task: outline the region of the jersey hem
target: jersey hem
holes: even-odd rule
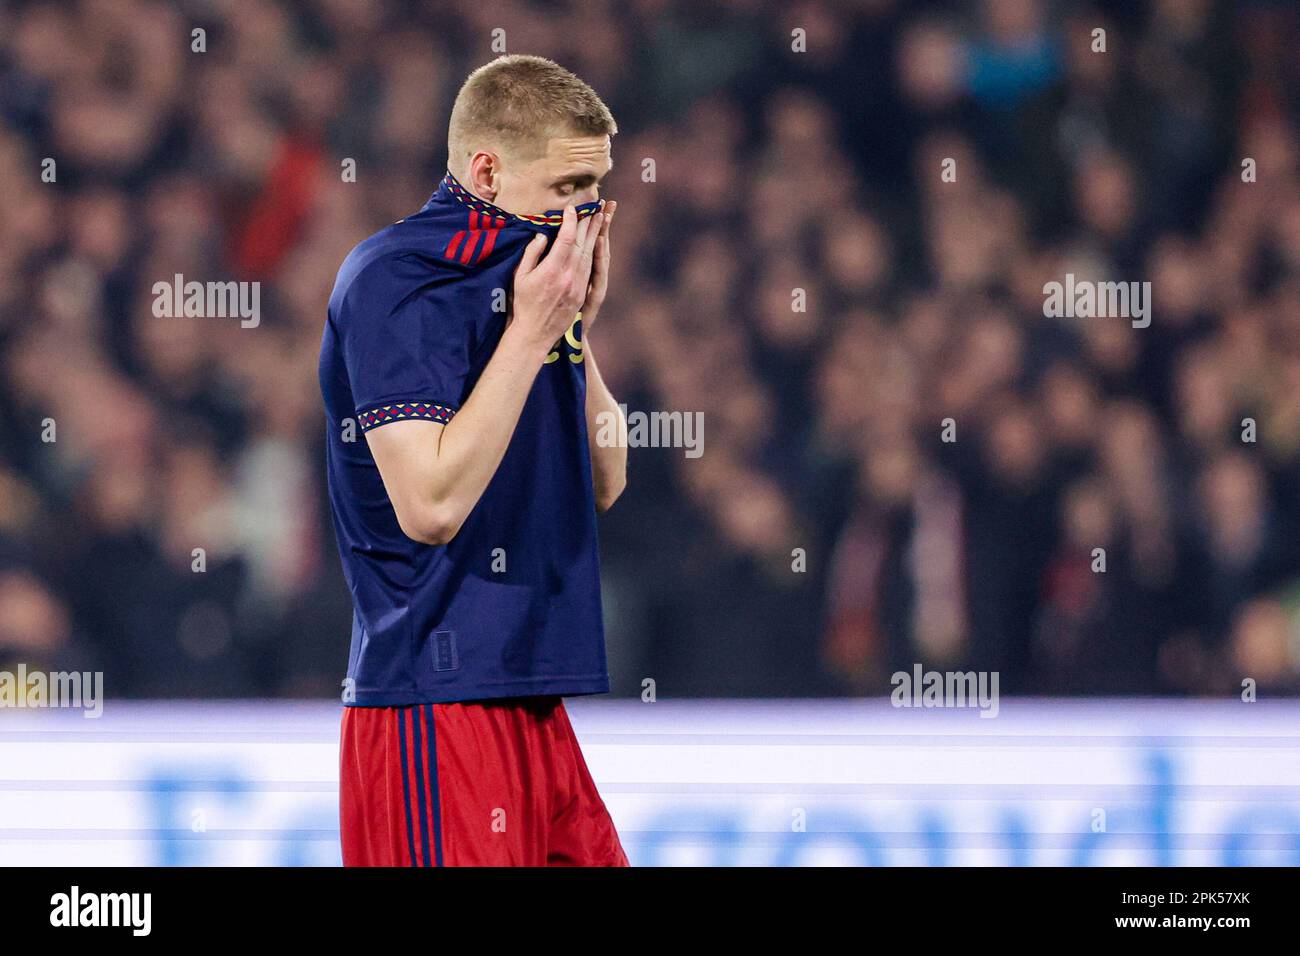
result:
[[[396,692],[370,691],[356,691],[354,700],[345,702],[345,706],[372,707],[406,706],[419,704],[458,703],[526,696],[580,696],[610,692],[609,675],[591,677],[516,681],[441,691],[435,690],[416,690]]]

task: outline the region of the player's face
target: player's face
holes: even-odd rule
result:
[[[543,155],[529,161],[503,162],[497,181],[497,195],[489,201],[515,214],[532,215],[593,201],[599,198],[599,184],[612,166],[610,136],[551,137]]]

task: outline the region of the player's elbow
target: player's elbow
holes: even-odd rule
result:
[[[601,482],[599,487],[595,488],[595,505],[598,513],[603,513],[609,510],[622,494],[626,487],[627,481],[625,472],[620,471],[617,475],[612,476]]]
[[[419,543],[432,546],[442,546],[451,542],[459,531],[464,519],[448,506],[442,505],[432,505],[426,507],[408,510],[405,514],[398,512],[398,521],[402,531],[408,538]]]

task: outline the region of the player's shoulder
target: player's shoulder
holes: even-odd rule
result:
[[[360,281],[368,285],[383,281],[402,282],[427,277],[430,271],[447,272],[447,262],[432,254],[429,244],[428,228],[419,222],[403,219],[358,242],[347,255],[338,271],[338,280],[335,285],[346,289]]]
[[[384,299],[394,296],[402,297],[441,274],[448,277],[454,274],[447,262],[432,254],[428,229],[424,224],[403,219],[384,228],[354,246],[340,266],[331,298],[331,306],[340,305],[349,297],[359,293]]]

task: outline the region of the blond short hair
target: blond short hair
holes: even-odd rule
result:
[[[618,129],[609,108],[586,82],[549,59],[530,55],[506,55],[474,70],[460,89],[452,109],[448,133],[448,163],[453,172],[462,172],[475,151],[484,146],[501,148],[522,159],[533,159],[545,153],[547,141],[554,136],[613,135]]]

